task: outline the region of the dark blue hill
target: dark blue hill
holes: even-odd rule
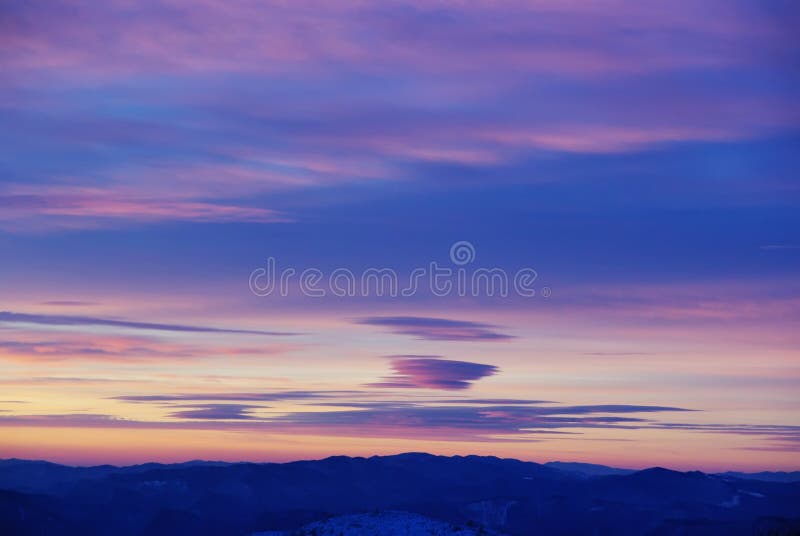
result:
[[[68,467],[50,463],[15,460],[0,460],[0,534],[111,534],[118,536],[137,534],[242,534],[270,530],[290,530],[333,516],[381,511],[411,512],[461,526],[481,527],[505,534],[752,534],[757,527],[794,527],[800,515],[800,483],[765,482],[656,468],[624,474],[591,476],[546,465],[493,457],[463,456],[448,457],[417,453],[365,458],[338,456],[319,460],[277,464],[202,462],[175,464],[149,464],[127,467]]]

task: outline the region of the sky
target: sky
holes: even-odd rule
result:
[[[272,461],[419,451],[701,470],[800,470],[800,103],[799,8],[790,1],[396,1],[10,1],[0,9],[0,455],[83,465],[200,459]]]

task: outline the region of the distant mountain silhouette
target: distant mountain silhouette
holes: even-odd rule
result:
[[[762,480],[772,482],[800,482],[800,471],[788,472],[768,472],[746,473],[729,471],[718,475],[725,477],[744,479]]]
[[[714,475],[657,468],[635,471],[585,464],[555,462],[543,464],[491,457],[467,456],[444,457],[420,453],[358,458],[339,456],[320,460],[277,464],[197,462],[129,466],[69,467],[41,461],[0,460],[0,534],[112,534],[119,536],[138,534],[248,534],[272,531],[279,534],[334,533],[353,523],[385,524],[386,530],[404,526],[424,527],[445,535],[451,532],[519,535],[554,534],[800,534],[800,482],[774,482],[740,477],[733,473]]]
[[[610,467],[602,465],[574,462],[565,462],[555,461],[553,462],[546,462],[546,466],[565,472],[588,477],[594,476],[623,475],[635,472],[635,470]]]

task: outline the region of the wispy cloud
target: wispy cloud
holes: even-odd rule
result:
[[[619,428],[634,429],[650,426],[658,422],[642,416],[692,411],[682,407],[626,404],[569,405],[522,399],[442,399],[422,397],[411,400],[394,401],[382,399],[382,393],[374,391],[286,391],[265,393],[199,393],[164,395],[133,395],[113,397],[121,401],[153,404],[166,408],[172,417],[205,419],[210,426],[215,414],[224,422],[224,415],[238,415],[255,429],[307,431],[312,430],[338,435],[351,433],[355,426],[361,435],[388,437],[440,437],[448,434],[450,440],[483,439],[499,434],[518,437],[522,441],[538,431],[550,433],[558,431],[573,432],[591,428]],[[259,402],[275,402],[275,406],[284,401],[304,401],[313,406],[342,409],[310,409],[306,411],[281,411],[256,419],[244,410],[257,409]],[[408,387],[408,385],[386,385],[386,387]],[[458,388],[447,382],[446,389]],[[185,407],[184,402],[198,402]],[[220,421],[223,428],[231,425]],[[453,373],[446,365],[446,374]],[[449,375],[445,382],[453,381]]]
[[[79,300],[51,300],[49,301],[41,302],[41,305],[53,306],[58,307],[86,307],[96,305],[94,302],[83,301]]]
[[[70,229],[106,227],[116,222],[149,223],[175,221],[210,222],[251,222],[266,223],[285,222],[289,219],[276,211],[263,208],[232,205],[221,202],[207,202],[199,200],[158,197],[149,197],[145,194],[134,195],[117,192],[110,188],[77,188],[64,191],[57,187],[40,188],[38,193],[0,195],[0,207],[3,207],[0,226],[9,230],[25,230],[32,231],[54,227]]]
[[[73,376],[32,376],[0,379],[0,385],[17,387],[20,386],[40,386],[77,385],[82,385],[86,386],[93,385],[139,384],[146,383],[151,380],[144,380],[140,378],[135,379],[113,378],[92,375],[79,377]]]
[[[465,398],[461,399],[438,399],[438,403],[458,404],[477,405],[500,405],[504,406],[509,405],[521,405],[525,406],[532,405],[550,404],[554,403],[553,401],[529,399],[497,398]]]
[[[385,327],[394,333],[413,336],[421,339],[449,341],[502,341],[511,339],[513,336],[496,331],[494,325],[476,322],[439,318],[411,316],[373,316],[356,320],[359,324]]]
[[[500,434],[527,441],[539,431],[546,433],[561,431],[579,432],[583,429],[635,429],[652,427],[656,422],[639,416],[690,411],[681,407],[630,405],[583,405],[579,406],[557,405],[453,405],[434,402],[402,403],[395,404],[378,400],[352,404],[355,410],[291,411],[257,419],[250,411],[264,407],[256,404],[217,403],[184,405],[167,405],[168,415],[175,421],[140,421],[116,418],[112,416],[87,414],[41,415],[12,415],[0,417],[0,425],[34,425],[47,426],[70,425],[92,427],[180,428],[238,429],[294,432],[313,431],[336,435],[352,435],[356,429],[357,434],[366,437],[419,437],[438,438],[455,441],[467,439],[484,440]],[[346,397],[340,400],[341,407],[350,405]],[[148,400],[162,406],[165,399]]]
[[[349,0],[340,0],[313,5],[251,2],[193,4],[189,2],[154,3],[146,8],[121,10],[118,1],[97,6],[89,2],[44,4],[33,0],[9,11],[3,44],[18,48],[20,53],[5,60],[13,69],[49,69],[59,71],[80,68],[95,79],[149,72],[206,73],[210,71],[279,73],[293,70],[322,70],[343,64],[373,73],[389,68],[420,73],[443,71],[449,74],[518,69],[524,72],[555,73],[590,76],[753,63],[759,58],[758,52],[744,47],[761,38],[767,51],[788,41],[787,34],[769,30],[772,12],[752,8],[747,4],[678,2],[672,9],[647,8],[635,5],[532,2],[497,3],[485,1],[464,3],[406,1],[397,6],[367,5]],[[23,23],[47,6],[53,12],[34,25]],[[97,26],[110,30],[119,38],[109,39]],[[717,24],[703,24],[712,13]],[[234,36],[219,28],[237,28]]]
[[[275,392],[249,393],[234,392],[230,393],[209,393],[169,394],[135,395],[123,395],[112,397],[117,400],[129,402],[166,402],[189,401],[276,401],[322,399],[358,394],[358,391],[277,391]]]
[[[407,0],[389,6],[344,0],[312,5],[274,2],[149,2],[145,8],[114,1],[102,3],[30,0],[5,7],[0,43],[3,48],[3,103],[14,129],[15,169],[0,192],[0,227],[16,231],[75,229],[170,222],[271,222],[291,220],[294,215],[264,204],[263,195],[279,188],[304,188],[379,179],[417,180],[421,165],[450,164],[485,170],[497,181],[506,166],[545,153],[614,153],[638,151],[673,143],[749,139],[795,128],[799,110],[791,94],[778,83],[793,66],[790,8],[763,7],[753,2],[681,2],[670,10],[627,3],[592,5],[546,2],[422,2]],[[744,84],[755,72],[764,73],[764,84]],[[702,83],[684,73],[712,70]],[[41,76],[58,81],[58,90],[43,87]]]
[[[743,448],[750,450],[764,450],[796,452],[800,446],[800,426],[794,425],[750,424],[681,423],[654,423],[652,427],[662,429],[719,434],[728,434],[754,438],[765,441],[767,443],[756,446],[748,446]]]
[[[191,325],[143,322],[108,318],[84,316],[31,314],[0,311],[0,324],[30,324],[52,326],[68,326],[72,327],[95,326],[115,327],[136,330],[199,333],[241,334],[281,336],[295,335],[295,333],[286,332],[225,328]]]
[[[110,415],[85,413],[0,416],[0,426],[68,426],[94,428],[117,428],[204,429],[327,434],[332,435],[395,438],[424,438],[451,441],[499,441],[498,436],[506,437],[505,441],[542,441],[554,434],[580,434],[590,429],[645,430],[677,430],[693,433],[709,433],[750,438],[758,443],[741,448],[780,451],[795,451],[800,440],[800,427],[780,424],[732,424],[664,422],[657,419],[659,415],[693,411],[683,407],[627,404],[566,405],[514,399],[503,404],[491,404],[492,400],[422,400],[415,402],[391,402],[376,400],[349,401],[346,395],[328,405],[353,407],[358,409],[283,412],[259,417],[253,412],[268,406],[245,403],[202,403],[187,405],[168,403],[196,400],[214,400],[216,394],[152,397],[118,397],[127,400],[167,404],[169,420],[147,421],[120,418]],[[247,399],[242,395],[232,395],[219,400],[234,400],[238,396],[243,400],[257,401],[280,400],[271,395]],[[326,395],[322,392],[309,397]]]
[[[17,340],[0,340],[0,355],[16,361],[31,362],[43,362],[69,359],[76,360],[117,362],[121,361],[195,358],[253,356],[261,357],[289,352],[297,348],[295,345],[279,344],[248,346],[197,344],[164,341],[159,338],[139,336],[121,336],[73,334],[68,338],[54,339],[43,338],[41,333],[20,333]]]
[[[261,407],[259,406],[236,404],[207,404],[209,405],[185,406],[181,406],[188,409],[183,409],[170,413],[169,416],[174,418],[183,419],[218,420],[247,420],[256,418],[251,413],[252,410]]]

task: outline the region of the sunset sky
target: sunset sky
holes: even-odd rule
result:
[[[10,0],[0,10],[0,456],[85,464],[206,459],[271,461],[415,451],[707,470],[800,470],[800,54],[798,5],[782,1],[368,1]],[[307,296],[295,277],[284,291],[261,297],[251,290],[251,278],[272,258],[279,270],[320,270],[323,286],[334,270],[390,269],[404,286],[416,268],[496,269],[512,277],[521,269],[535,270],[535,296],[432,292],[425,280],[413,295],[345,295]],[[464,240],[471,256],[464,263],[451,256],[451,246]]]

